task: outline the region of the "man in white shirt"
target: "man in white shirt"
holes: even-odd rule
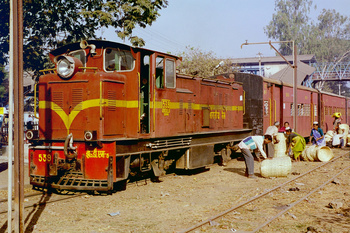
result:
[[[265,135],[270,135],[272,137],[273,141],[274,142],[271,142],[266,145],[265,150],[267,154],[268,158],[273,158],[275,150],[274,149],[274,144],[279,143],[279,140],[277,138],[278,131],[279,129],[279,125],[280,125],[279,121],[276,121],[273,126],[269,126],[266,130]]]
[[[250,178],[256,178],[254,175],[254,158],[251,152],[252,151],[258,150],[265,159],[267,158],[266,154],[263,149],[263,145],[266,144],[270,143],[272,141],[272,137],[270,135],[267,135],[263,136],[250,136],[244,139],[238,144],[238,148],[241,149],[243,155],[245,160],[246,168],[246,173],[249,179]]]

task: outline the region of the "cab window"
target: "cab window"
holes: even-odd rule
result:
[[[166,65],[165,73],[166,85],[167,88],[175,88],[176,75],[175,74],[175,64],[174,60],[166,59],[165,63]]]
[[[83,50],[78,50],[80,51],[76,51],[69,54],[79,59],[82,63],[85,68],[86,64],[86,58],[85,51]]]
[[[106,49],[105,52],[105,70],[108,71],[128,71],[133,70],[134,66],[134,59],[130,51],[125,51],[113,49]]]
[[[158,56],[156,59],[156,87],[159,88],[164,88],[164,58]]]

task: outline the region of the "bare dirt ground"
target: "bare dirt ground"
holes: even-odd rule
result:
[[[148,180],[130,184],[126,190],[109,195],[96,196],[87,194],[74,198],[25,209],[25,232],[87,232],[91,233],[100,232],[179,232],[201,221],[209,218],[251,198],[296,176],[292,174],[285,178],[262,178],[259,174],[259,163],[255,161],[255,174],[259,177],[255,179],[249,179],[244,176],[245,168],[244,161],[240,159],[232,159],[226,167],[216,165],[211,166],[207,171],[192,175],[171,175],[164,177],[160,183],[153,183]],[[332,183],[324,187],[321,191],[314,194],[308,201],[304,201],[268,226],[260,232],[308,232],[308,226],[311,232],[350,232],[350,171],[348,170],[339,177],[337,184]],[[301,174],[321,164],[320,162],[297,162],[292,164],[292,172]],[[342,159],[343,163],[337,170],[350,165],[349,150],[333,149],[335,156],[347,153]],[[229,223],[218,226],[216,232],[231,232],[233,228],[237,229],[234,223]],[[3,213],[0,217],[0,232],[4,232],[6,227],[7,215]],[[328,204],[334,200],[341,202],[342,206],[335,208],[329,208]],[[0,203],[0,211],[6,210],[8,204]],[[40,201],[53,199],[53,197],[43,195]],[[0,198],[6,198],[7,194],[4,189],[0,194]],[[193,232],[213,232],[204,228]],[[242,221],[251,221],[258,216],[253,216],[252,212],[252,219],[242,219]],[[323,176],[331,176],[325,172]]]

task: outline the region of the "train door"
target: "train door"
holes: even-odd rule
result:
[[[139,102],[140,124],[140,133],[145,134],[151,133],[150,132],[150,56],[146,54],[142,54],[141,57],[141,63],[139,79]]]
[[[125,100],[124,87],[124,83],[119,82],[115,81],[103,80],[102,83],[102,97],[105,103],[104,107],[103,116],[104,131],[104,135],[123,135],[125,127]]]

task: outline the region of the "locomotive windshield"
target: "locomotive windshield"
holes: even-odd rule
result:
[[[105,70],[108,71],[124,71],[133,70],[134,66],[134,59],[130,51],[123,51],[109,48],[105,50]]]
[[[84,50],[78,50],[80,51],[75,51],[69,54],[79,59],[82,63],[85,68],[86,61],[86,57],[85,52]]]

